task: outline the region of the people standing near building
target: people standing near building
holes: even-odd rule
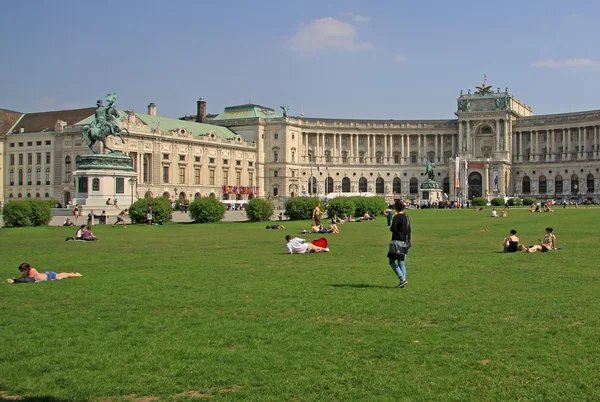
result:
[[[147,204],[147,208],[146,217],[147,224],[148,226],[152,225],[152,218],[153,220],[152,213],[152,209],[150,205],[151,204]]]
[[[395,212],[390,229],[392,233],[392,238],[389,245],[389,250],[387,256],[389,260],[389,264],[399,278],[400,282],[396,287],[400,288],[404,288],[407,283],[406,274],[405,259],[411,245],[411,227],[409,217],[404,211],[404,204],[399,200],[394,203]]]
[[[124,217],[128,215],[128,210],[127,208],[123,210],[117,215],[117,221],[112,225],[113,227],[120,222],[124,223],[123,224],[123,227],[126,228],[126,224],[124,220]]]
[[[321,215],[323,215],[323,213],[320,208],[320,203],[318,203],[313,210],[312,215],[313,220],[314,218],[315,224],[316,226],[320,226],[321,222],[320,224]]]
[[[92,209],[88,215],[87,222],[87,226],[92,226],[94,222],[95,213]]]
[[[116,197],[114,200],[114,204],[115,208],[119,208],[118,204],[118,200]]]
[[[78,218],[80,214],[80,212],[78,204],[76,204],[73,210],[73,213],[75,222],[77,222]]]

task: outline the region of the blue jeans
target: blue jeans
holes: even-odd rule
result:
[[[401,281],[407,280],[406,279],[406,268],[404,262],[397,259],[389,258],[389,264],[396,274],[400,280]]]

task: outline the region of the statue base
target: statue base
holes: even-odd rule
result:
[[[421,195],[422,200],[426,200],[432,203],[437,202],[443,200],[443,193],[439,186],[439,184],[433,180],[429,179],[423,182],[420,187]]]
[[[77,192],[73,203],[85,206],[87,211],[94,210],[95,215],[99,215],[104,209],[108,215],[115,215],[121,210],[129,207],[137,198],[136,194],[137,184],[137,174],[133,167],[132,158],[120,152],[113,152],[108,154],[82,155],[78,169],[73,174],[76,186]],[[114,205],[114,199],[118,199],[118,209]],[[107,206],[107,200],[111,198],[111,204]]]

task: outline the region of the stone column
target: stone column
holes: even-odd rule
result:
[[[407,162],[410,161],[410,143],[411,137],[410,135],[406,135],[406,154]]]
[[[510,149],[512,153],[512,160],[517,161],[518,159],[518,152],[515,151],[518,151],[513,148],[515,147],[510,147]],[[511,140],[511,144],[518,144],[517,135],[517,133],[512,133]]]
[[[504,147],[503,151],[513,151],[512,148],[512,136],[510,132],[509,131],[509,124],[507,119],[505,119],[504,122]]]
[[[422,155],[421,152],[422,152],[421,145],[421,135],[419,134],[417,134],[417,162],[418,164],[421,160]]]
[[[498,119],[496,119],[496,141],[495,139],[496,147],[495,145],[496,151],[500,151],[500,120]]]
[[[455,139],[453,135],[451,135],[451,153],[452,157],[456,157],[455,143]]]
[[[402,134],[398,137],[400,137],[400,164],[404,164],[405,160],[405,149],[404,144],[406,137],[406,136]]]
[[[388,151],[388,135],[386,134],[383,135],[384,139],[384,149],[383,164],[387,164],[389,160]]]
[[[554,161],[555,159],[555,134],[554,129],[550,129],[548,130],[548,134],[550,137],[550,148],[551,152],[549,161]]]
[[[540,156],[539,139],[539,130],[536,130],[535,133],[536,144],[535,157],[535,161],[539,161],[540,160]]]
[[[582,159],[582,127],[578,127],[577,148],[577,160]]]
[[[519,138],[519,161],[522,162],[523,160],[523,132],[521,131],[518,132]]]
[[[470,124],[470,120],[467,120],[466,123],[466,152],[470,152],[471,148],[471,137]]]
[[[463,125],[463,121],[459,121],[458,134],[458,153],[462,153],[463,151],[462,133]]]
[[[437,164],[439,161],[439,153],[438,146],[439,134],[434,134],[434,160]]]
[[[566,160],[566,129],[563,129],[562,132],[562,149],[563,147],[562,156],[562,160]]]
[[[598,153],[599,155],[598,148],[598,126],[594,126],[594,140],[593,142],[594,146],[593,153],[594,158],[598,159]]]

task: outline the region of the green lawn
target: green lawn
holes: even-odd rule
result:
[[[40,270],[79,271],[84,277],[45,283],[0,285],[0,400],[11,395],[55,401],[174,400],[401,400],[419,401],[592,400],[600,399],[600,314],[597,302],[600,291],[599,209],[558,209],[553,213],[530,213],[525,209],[509,209],[508,218],[490,218],[490,210],[411,210],[414,243],[406,262],[409,283],[405,289],[393,288],[398,282],[385,257],[390,234],[384,219],[341,225],[341,235],[328,235],[331,252],[307,255],[285,255],[285,236],[309,228],[308,222],[288,222],[284,230],[264,230],[266,223],[172,224],[162,226],[94,227],[99,243],[65,242],[64,238],[73,234],[73,228],[0,229],[2,249],[1,279],[19,274],[17,266],[25,260]],[[549,226],[553,226],[561,252],[500,254],[502,240],[513,227],[524,244],[535,243]]]

